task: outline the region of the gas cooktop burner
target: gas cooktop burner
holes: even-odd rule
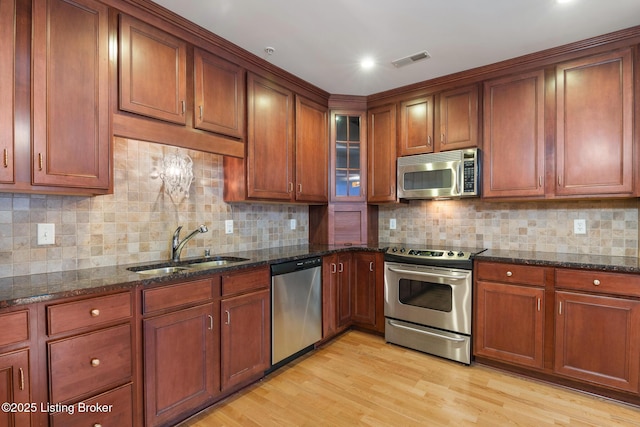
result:
[[[403,246],[390,246],[385,253],[385,260],[427,265],[454,266],[458,266],[464,268],[470,268],[471,262],[471,258],[475,255],[484,251],[486,249],[452,248],[446,248],[414,249]]]

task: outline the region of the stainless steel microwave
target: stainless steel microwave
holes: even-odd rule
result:
[[[399,199],[423,199],[476,197],[480,195],[480,150],[476,148],[400,157],[397,160],[397,195]]]

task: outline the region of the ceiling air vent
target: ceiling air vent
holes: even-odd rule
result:
[[[430,58],[430,54],[426,51],[422,51],[417,53],[416,53],[409,56],[392,61],[392,64],[397,68],[399,68],[423,60]]]

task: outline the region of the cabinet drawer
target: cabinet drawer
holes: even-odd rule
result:
[[[121,387],[99,395],[93,398],[84,401],[80,404],[74,405],[73,414],[70,410],[63,412],[56,413],[51,416],[51,427],[65,427],[112,426],[124,427],[133,426],[132,391],[131,383]]]
[[[561,288],[597,292],[620,295],[640,297],[640,276],[631,274],[614,273],[586,270],[556,269],[556,288]]]
[[[215,278],[183,283],[146,290],[143,291],[143,313],[145,313],[187,305],[206,302],[212,299],[216,296],[214,292],[213,281],[219,281],[219,278]]]
[[[131,330],[130,324],[126,324],[78,336],[48,343],[51,396],[51,402],[64,402],[74,397],[130,381],[132,373]]]
[[[222,293],[224,297],[232,294],[237,294],[260,289],[267,288],[270,286],[270,272],[268,268],[262,268],[243,272],[223,275],[222,280]]]
[[[88,327],[98,326],[110,322],[130,318],[132,314],[131,294],[127,292],[117,294],[98,297],[72,302],[53,305],[47,307],[48,327],[49,335],[54,335],[60,333]]]
[[[476,266],[476,276],[478,280],[485,280],[512,283],[517,283],[538,286],[545,286],[545,271],[548,270],[544,267],[488,262],[478,262]]]
[[[29,331],[28,327],[29,317],[29,312],[26,310],[4,314],[0,314],[0,325],[3,325],[0,329],[0,346],[17,343],[23,341],[29,340]]]

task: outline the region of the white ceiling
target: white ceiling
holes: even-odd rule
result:
[[[574,0],[567,4],[558,4],[553,0],[154,0],[159,4],[254,54],[332,94],[367,95],[535,52],[640,24],[640,0]],[[427,50],[432,58],[401,68],[395,68],[390,62],[423,50]],[[364,72],[358,63],[365,56],[371,56],[375,62],[373,69]],[[267,46],[276,48],[272,56],[264,53]]]

